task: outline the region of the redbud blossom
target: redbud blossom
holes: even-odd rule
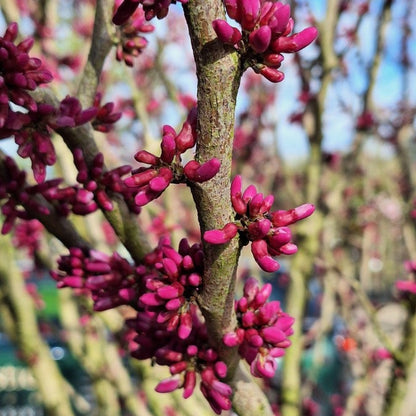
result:
[[[242,37],[241,32],[237,28],[233,27],[227,22],[221,19],[213,20],[213,28],[217,35],[220,41],[226,44],[233,45],[239,42]]]
[[[251,242],[251,250],[255,260],[264,271],[271,272],[277,271],[280,265],[273,257],[282,254],[290,255],[297,251],[296,245],[290,242],[291,238],[291,232],[287,226],[307,217],[313,213],[315,207],[311,204],[305,204],[288,211],[281,210],[270,212],[274,199],[271,195],[265,197],[257,191],[255,186],[251,185],[242,193],[242,185],[241,176],[237,175],[231,183],[231,202],[236,214],[235,221],[227,224],[221,229],[209,230],[204,233],[204,240],[212,244],[226,244],[240,232],[243,243]]]
[[[220,41],[233,46],[242,56],[245,61],[249,62],[254,71],[261,74],[270,81],[275,83],[284,80],[284,74],[278,70],[283,59],[282,53],[292,53],[297,52],[307,46],[315,40],[318,34],[317,28],[311,27],[307,28],[298,33],[291,35],[294,23],[290,16],[290,6],[277,1],[263,0],[224,0],[228,16],[240,23],[242,32],[228,24],[225,20],[218,19],[213,22],[213,27]]]
[[[272,286],[268,283],[260,289],[257,282],[254,278],[248,278],[244,286],[244,294],[242,298],[235,302],[235,306],[238,325],[235,331],[226,333],[223,338],[224,344],[229,347],[239,346],[239,353],[250,365],[250,369],[253,376],[269,378],[274,375],[277,367],[276,358],[284,355],[284,349],[290,346],[290,342],[288,338],[293,332],[292,327],[294,319],[282,311],[278,301],[267,301],[271,293]]]
[[[202,163],[195,160],[190,160],[183,168],[181,165],[181,155],[187,150],[194,146],[196,139],[196,107],[190,111],[186,120],[179,134],[170,126],[167,125],[162,128],[163,135],[161,143],[161,153],[159,157],[147,151],[143,150],[136,153],[135,158],[138,161],[150,165],[150,167],[142,167],[134,170],[132,176],[124,180],[125,185],[135,190],[135,204],[140,207],[159,197],[162,193],[172,182],[177,183],[181,183],[194,182],[201,183],[209,180],[218,173],[221,163],[218,159],[214,158]]]

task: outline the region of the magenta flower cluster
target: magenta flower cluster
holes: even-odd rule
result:
[[[185,238],[180,242],[178,251],[174,250],[166,238],[162,238],[157,247],[144,258],[141,264],[136,267],[115,253],[110,256],[95,250],[71,248],[68,255],[61,257],[58,263],[58,270],[51,273],[60,288],[71,287],[81,294],[90,294],[94,302],[94,310],[100,311],[128,304],[137,310],[137,316],[128,320],[126,325],[135,333],[131,348],[132,356],[138,359],[152,358],[158,365],[168,365],[172,377],[162,381],[156,387],[157,392],[169,392],[183,387],[183,398],[189,397],[193,392],[196,385],[196,374],[200,373],[201,378],[200,387],[214,411],[218,413],[231,407],[231,387],[219,380],[226,376],[227,368],[209,344],[204,322],[195,300],[196,295],[200,288],[203,265],[203,253],[200,244],[190,245]]]
[[[296,245],[291,242],[292,235],[290,230],[287,226],[307,217],[313,213],[315,208],[312,204],[305,204],[290,210],[279,210],[270,212],[275,198],[271,195],[264,197],[262,193],[258,193],[255,186],[251,184],[243,193],[241,176],[237,175],[233,180],[231,186],[231,201],[236,214],[235,221],[227,224],[221,229],[211,230],[204,232],[204,240],[212,244],[226,244],[239,233],[243,244],[251,243],[251,250],[255,260],[264,271],[271,272],[278,270],[279,264],[273,257],[282,254],[290,255],[297,251]]]
[[[190,112],[181,130],[178,134],[171,126],[167,125],[163,126],[163,135],[161,143],[161,154],[159,157],[147,151],[143,150],[136,153],[135,158],[138,162],[144,163],[150,165],[150,167],[141,167],[133,171],[132,176],[124,180],[126,185],[136,189],[135,203],[140,207],[159,197],[170,183],[185,183],[189,181],[199,183],[207,181],[217,174],[220,168],[220,162],[216,157],[202,164],[194,160],[190,160],[183,168],[181,162],[181,155],[186,151],[195,145],[196,137],[196,107],[190,111]]]
[[[123,294],[126,288],[133,286],[136,283],[134,267],[117,253],[110,255],[94,250],[83,250],[77,246],[69,249],[69,255],[60,257],[58,261],[58,271],[52,271],[51,275],[57,282],[58,288],[69,287],[77,290],[79,294],[90,294],[94,302],[94,310],[101,311],[113,308],[123,304],[128,304],[128,300]]]
[[[228,16],[240,23],[242,31],[230,25],[227,21],[220,19],[213,21],[213,27],[220,41],[233,47],[243,55],[248,65],[272,82],[279,82],[283,80],[284,74],[278,70],[284,58],[282,53],[292,53],[297,52],[310,44],[316,39],[318,32],[315,27],[309,27],[298,33],[292,34],[294,23],[290,15],[290,6],[274,0],[224,0]]]
[[[252,376],[263,378],[269,378],[274,376],[277,366],[277,358],[283,356],[287,347],[291,344],[288,338],[293,332],[292,326],[295,319],[282,311],[278,301],[267,301],[271,293],[272,288],[270,284],[266,284],[260,289],[255,278],[248,278],[244,286],[244,293],[242,298],[235,302],[235,308],[237,316],[238,325],[237,329],[224,335],[223,340],[224,344],[230,347],[239,346],[239,354],[249,363]]]
[[[50,82],[53,78],[51,73],[42,66],[42,62],[38,59],[29,56],[29,52],[32,47],[34,42],[33,38],[27,38],[16,45],[15,42],[18,35],[18,25],[15,23],[11,23],[6,30],[4,34],[0,39],[0,128],[4,127],[10,116],[12,119],[17,116],[9,113],[16,113],[10,107],[9,102],[22,107],[28,110],[36,111],[37,105],[35,101],[28,92],[34,90],[41,84]]]
[[[139,7],[134,10],[132,14],[128,16],[126,20],[119,24],[119,31],[120,39],[117,45],[116,52],[116,58],[119,62],[124,60],[125,64],[132,67],[134,62],[134,58],[140,55],[143,50],[147,45],[148,41],[140,34],[145,33],[149,33],[154,31],[154,26],[146,22],[145,14],[143,8]],[[121,2],[116,2],[115,6]],[[120,4],[118,11],[122,7]],[[140,3],[136,2],[137,6]]]
[[[50,208],[53,208],[56,214],[63,216],[67,216],[71,212],[78,215],[85,215],[95,211],[98,207],[94,200],[94,194],[86,189],[81,188],[78,186],[58,187],[63,179],[54,179],[45,181],[36,185],[28,185],[26,181],[26,172],[19,169],[13,159],[9,157],[5,157],[3,161],[2,180],[0,184],[0,191],[1,211],[5,218],[3,225],[1,230],[2,234],[7,234],[11,229],[16,219],[18,218],[26,220],[36,218],[37,215],[48,215],[51,213]],[[112,175],[110,171],[102,182],[111,181]],[[131,209],[137,211],[137,207],[133,203],[131,197]],[[114,188],[118,183],[112,182],[110,188]],[[49,208],[46,203],[50,204]]]
[[[140,4],[142,5],[144,12],[146,20],[150,20],[155,17],[161,19],[165,17],[168,13],[170,4],[176,3],[176,0],[125,0],[118,6],[113,18],[113,24],[120,25],[126,22],[134,13]],[[182,3],[187,3],[188,0],[178,0]]]
[[[134,202],[135,191],[127,186],[121,178],[131,172],[131,167],[127,165],[120,166],[110,171],[106,171],[104,165],[104,158],[102,153],[98,153],[94,158],[90,167],[86,164],[82,150],[78,148],[73,150],[74,164],[78,170],[77,181],[83,185],[83,189],[85,196],[85,200],[89,202],[85,207],[87,211],[85,213],[75,212],[79,214],[86,214],[94,211],[99,207],[105,211],[111,211],[113,208],[113,203],[111,199],[110,193],[117,193],[122,196],[131,212],[138,214],[141,210]]]
[[[146,289],[144,294],[139,295],[139,306],[143,309],[143,313],[154,316],[156,322],[165,325],[168,331],[175,331],[180,339],[186,339],[192,331],[192,316],[190,307],[194,302],[196,294],[202,281],[203,261],[203,253],[200,244],[189,245],[186,239],[181,240],[178,252],[171,247],[167,239],[162,237],[157,248],[145,257],[144,264],[137,268],[137,272]]]
[[[61,101],[58,108],[46,103],[37,103],[29,93],[41,84],[52,81],[51,73],[43,68],[40,60],[36,58],[31,58],[28,54],[33,44],[33,38],[28,38],[16,45],[12,43],[17,39],[18,29],[17,24],[13,23],[8,27],[4,36],[0,38],[0,91],[0,139],[14,136],[15,141],[18,146],[17,154],[23,158],[30,158],[35,180],[39,183],[44,182],[46,175],[46,167],[54,165],[56,158],[55,151],[51,139],[52,132],[61,128],[78,126],[94,120],[93,126],[106,132],[110,125],[119,119],[122,114],[113,112],[113,103],[108,103],[100,108],[97,100],[93,107],[83,109],[77,98],[68,96]]]
[[[152,358],[158,365],[167,365],[172,376],[162,381],[155,388],[156,392],[164,393],[173,391],[182,388],[185,399],[191,396],[196,386],[198,372],[200,376],[200,389],[215,413],[220,414],[222,410],[228,410],[232,407],[230,398],[232,390],[229,385],[220,380],[227,376],[227,365],[220,360],[216,351],[210,347],[205,324],[202,319],[201,314],[195,304],[191,304],[189,310],[192,320],[192,329],[188,336],[184,339],[178,337],[175,332],[167,331],[165,324],[155,322],[154,316],[147,314],[138,314],[137,319],[128,320],[127,324],[136,334],[132,348],[132,356],[140,360]]]

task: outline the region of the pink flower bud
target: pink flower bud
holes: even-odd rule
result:
[[[196,273],[191,273],[187,278],[187,283],[192,286],[198,287],[201,283],[201,280],[202,282],[201,276]]]
[[[318,30],[314,27],[308,27],[300,32],[289,37],[282,36],[273,41],[271,47],[274,52],[279,53],[292,53],[297,52],[307,46],[311,43],[317,38],[318,34]]]
[[[260,27],[261,26],[268,25],[270,17],[274,16],[274,15],[276,11],[279,7],[279,3],[272,3],[271,1],[267,1],[262,4],[259,20]]]
[[[263,344],[263,339],[259,334],[257,330],[253,328],[249,328],[251,329],[246,330],[245,334],[245,338],[250,345],[257,348],[262,346]]]
[[[262,193],[256,193],[251,200],[248,205],[249,209],[249,214],[252,218],[256,217],[259,213],[263,203],[264,198]]]
[[[226,346],[230,347],[234,347],[240,344],[240,340],[236,333],[234,332],[228,332],[230,333],[226,333],[223,337],[223,342]]]
[[[177,282],[175,282],[171,285],[165,285],[157,289],[157,294],[160,298],[168,300],[168,299],[172,299],[177,298],[183,294],[184,288],[184,287]]]
[[[313,213],[315,209],[314,205],[310,204],[304,204],[288,211],[280,210],[271,213],[272,223],[276,227],[286,226],[296,222],[309,216]]]
[[[144,305],[149,306],[159,306],[163,304],[164,302],[164,300],[160,298],[157,294],[153,293],[146,293],[141,296],[140,297],[139,299]]]
[[[190,334],[192,330],[192,317],[190,313],[186,312],[181,314],[180,318],[180,322],[178,330],[178,337],[181,339],[187,339]]]
[[[279,251],[283,254],[287,255],[291,255],[297,252],[298,249],[296,245],[292,243],[287,243],[279,248]]]
[[[164,162],[169,164],[172,162],[175,155],[176,149],[175,137],[171,134],[166,134],[162,137],[161,146],[162,151],[161,154],[160,159]]]
[[[241,13],[239,9],[240,9],[238,4],[239,0],[225,0],[225,4],[228,16],[239,22],[240,20]]]
[[[151,153],[145,150],[141,150],[136,153],[134,157],[138,162],[144,163],[152,165],[157,165],[160,163],[160,159]]]
[[[172,259],[168,258],[163,258],[162,261],[163,267],[168,276],[172,279],[178,277],[178,269],[177,265]]]
[[[220,41],[226,44],[233,45],[237,44],[241,40],[242,36],[241,32],[236,28],[229,25],[226,21],[221,19],[217,19],[212,22],[213,28],[217,35]]]
[[[177,389],[180,385],[180,378],[176,376],[160,381],[158,384],[155,388],[155,391],[159,393],[164,393],[171,392]]]
[[[249,304],[253,301],[259,290],[258,282],[257,281],[254,277],[251,277],[246,280],[243,290],[244,298],[242,298],[242,299],[246,298]]]
[[[135,203],[138,207],[141,207],[147,204],[158,197],[161,194],[154,192],[147,187],[143,189],[137,193],[134,199]]]
[[[195,371],[186,371],[185,375],[184,384],[183,398],[186,399],[191,396],[195,388],[196,384],[196,375]]]
[[[241,320],[242,318],[242,326],[246,328],[251,327],[253,326],[256,320],[256,316],[254,312],[250,310],[249,310],[243,314]]]
[[[273,344],[277,344],[281,342],[286,340],[286,334],[278,328],[274,326],[270,327],[266,327],[261,330],[261,334],[264,339],[267,343]]]
[[[170,373],[173,375],[178,374],[186,370],[188,365],[187,361],[181,361],[171,365],[169,368]]]
[[[284,56],[280,54],[272,53],[270,54],[268,54],[264,55],[263,60],[264,64],[269,67],[274,68],[276,69],[280,67],[283,60],[284,60]]]
[[[278,301],[272,301],[266,303],[262,306],[259,309],[257,313],[258,324],[268,324],[275,321],[278,315],[281,311],[280,302]],[[280,328],[283,330],[285,329]]]
[[[268,25],[270,26],[274,36],[283,34],[286,30],[290,20],[290,15],[291,11],[289,5],[284,5],[280,3],[279,6],[275,10],[272,16],[269,16]]]
[[[261,289],[259,290],[254,299],[251,306],[256,309],[261,306],[263,306],[271,294],[272,290],[272,287],[270,283],[265,283],[267,284],[263,285]]]
[[[167,302],[165,306],[166,309],[170,311],[178,310],[185,302],[185,301],[184,297],[180,296],[182,297],[172,299]]]
[[[292,333],[292,328],[294,321],[295,323],[295,318],[291,317],[290,315],[284,314],[278,318],[276,325],[283,331],[288,335]]]
[[[214,244],[224,244],[228,242],[235,237],[238,231],[238,227],[233,223],[227,223],[222,229],[205,231],[204,236],[204,240],[209,243]]]
[[[218,380],[214,379],[212,382],[212,388],[219,393],[224,396],[229,396],[232,394],[232,390],[230,386]]]
[[[260,12],[260,0],[240,0],[241,14],[241,20],[240,22],[243,29],[250,31],[254,29],[258,17]]]
[[[265,66],[258,72],[271,82],[276,83],[283,81],[284,77],[284,74],[280,71],[274,68],[268,67],[269,66]]]
[[[186,121],[185,121],[181,130],[177,136],[175,140],[176,142],[176,146],[179,152],[182,153],[191,148],[195,145],[196,137],[197,112],[197,107],[193,107],[188,114]]]
[[[120,298],[127,302],[130,302],[134,300],[136,296],[136,290],[132,288],[123,288],[118,291],[118,296],[119,294]]]
[[[262,53],[266,51],[269,46],[271,39],[272,32],[269,26],[262,26],[250,33],[249,38],[249,43],[250,45],[256,53]]]
[[[214,367],[215,373],[216,373],[218,377],[222,378],[226,377],[227,373],[227,365],[222,361],[217,361],[216,363],[215,361]]]
[[[184,173],[186,177],[190,180],[195,182],[200,183],[204,182],[210,179],[216,175],[220,169],[221,163],[216,157],[210,160],[202,164],[202,165],[198,162],[194,160],[187,163],[184,168]]]
[[[264,377],[269,378],[273,377],[277,368],[277,364],[274,358],[269,356],[263,357],[262,355],[258,354],[255,360],[251,363],[250,368],[251,373],[253,376],[262,378]]]
[[[248,230],[250,240],[259,240],[264,238],[268,233],[271,227],[271,223],[268,219],[264,218],[257,221],[250,223],[247,228]]]
[[[284,245],[290,242],[292,235],[290,229],[287,227],[281,227],[271,230],[273,231],[272,235],[267,237],[267,241],[271,248],[278,251]]]
[[[190,356],[195,356],[198,352],[198,347],[194,345],[189,345],[187,348],[187,354]]]
[[[242,196],[243,201],[246,203],[250,202],[251,199],[257,194],[257,190],[255,186],[253,185],[249,185],[251,186],[247,187]]]
[[[280,266],[279,263],[270,256],[267,249],[267,243],[263,240],[257,240],[252,242],[251,246],[251,250],[255,260],[262,269],[267,272],[273,272],[278,270]]]
[[[149,181],[149,187],[152,191],[156,193],[160,193],[164,191],[169,185],[173,177],[173,175],[172,171],[168,168],[162,167],[159,171],[158,176],[157,176]]]

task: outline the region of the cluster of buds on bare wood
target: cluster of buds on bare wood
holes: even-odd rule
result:
[[[130,172],[132,168],[128,165],[123,165],[109,171],[106,171],[104,167],[104,157],[102,153],[97,153],[93,160],[90,168],[87,166],[81,149],[77,148],[73,150],[74,163],[78,171],[77,180],[83,187],[88,196],[90,201],[96,201],[101,209],[105,211],[111,211],[113,208],[113,203],[111,199],[110,193],[117,193],[121,195],[125,201],[131,212],[138,214],[141,210],[134,202],[135,191],[127,186],[125,184],[121,178]]]
[[[162,238],[157,247],[144,258],[141,264],[136,267],[116,253],[110,256],[95,250],[82,250],[76,247],[70,249],[68,255],[61,257],[58,263],[58,270],[51,273],[60,288],[71,287],[79,294],[90,295],[94,302],[94,310],[100,311],[123,305],[129,305],[137,310],[137,317],[128,319],[127,326],[135,333],[131,348],[132,356],[138,359],[152,359],[158,364],[168,366],[172,376],[156,385],[157,392],[169,392],[182,387],[184,399],[191,396],[196,385],[196,374],[200,373],[201,381],[200,386],[201,390],[216,413],[230,409],[231,388],[220,380],[227,375],[227,367],[209,343],[205,324],[195,298],[202,282],[203,258],[202,247],[198,244],[190,245],[185,238],[180,242],[178,251],[174,250],[166,238]]]
[[[170,183],[187,183],[188,181],[200,183],[207,181],[216,175],[220,167],[220,162],[217,158],[213,158],[202,164],[195,160],[191,160],[183,167],[182,163],[181,155],[186,151],[194,146],[196,141],[196,108],[192,108],[181,130],[178,134],[171,126],[167,125],[163,126],[163,135],[161,143],[161,156],[156,156],[148,151],[142,150],[136,153],[135,158],[138,162],[144,163],[150,165],[150,167],[141,167],[133,171],[132,176],[124,180],[126,185],[136,189],[135,203],[141,207],[160,196]]]
[[[144,11],[142,7],[137,7],[137,5],[140,3],[136,2],[136,8],[131,15],[128,16],[126,20],[119,24],[119,36],[120,38],[116,50],[116,59],[119,61],[124,61],[126,65],[132,67],[134,63],[134,58],[140,55],[145,47],[147,46],[148,42],[142,35],[144,33],[149,33],[154,31],[154,26],[146,22],[146,20]],[[115,6],[119,11],[123,6],[120,1],[116,1]],[[117,11],[114,18],[116,19]]]
[[[239,353],[250,365],[251,372],[253,376],[263,378],[269,378],[274,376],[277,366],[277,358],[283,356],[286,348],[290,346],[290,341],[288,338],[293,332],[292,326],[295,319],[282,311],[280,305],[280,301],[273,301],[267,302],[272,290],[272,286],[268,283],[259,289],[258,282],[253,278],[249,278],[244,285],[244,294],[242,298],[235,302],[235,308],[238,322],[238,326],[235,331],[225,334],[223,340],[224,344],[230,347],[239,346]]]
[[[113,18],[113,23],[117,25],[121,25],[125,22],[133,15],[141,3],[144,11],[145,19],[149,21],[155,17],[161,19],[165,17],[168,13],[170,4],[176,3],[176,0],[125,0],[118,6]],[[182,3],[187,3],[188,0],[178,0]]]
[[[316,39],[318,32],[315,27],[309,27],[298,33],[292,34],[294,22],[290,15],[290,6],[274,0],[224,0],[228,16],[240,23],[242,31],[232,26],[226,20],[218,19],[213,22],[213,27],[220,41],[234,47],[243,55],[248,65],[252,67],[254,71],[259,73],[272,82],[281,82],[284,78],[284,74],[279,69],[284,58],[282,53],[294,53],[306,47]]]
[[[315,209],[312,204],[305,204],[290,210],[284,210],[270,211],[275,198],[271,195],[264,197],[262,193],[258,193],[255,186],[251,185],[242,193],[242,187],[241,176],[237,175],[231,183],[231,201],[236,214],[235,221],[225,225],[222,229],[211,230],[204,232],[204,240],[212,244],[226,244],[239,233],[243,244],[251,243],[251,250],[255,260],[262,269],[267,272],[273,272],[279,269],[280,265],[273,257],[283,254],[290,255],[297,251],[296,245],[291,242],[292,234],[288,226],[311,215]]]

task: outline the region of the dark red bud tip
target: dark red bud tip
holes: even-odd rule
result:
[[[133,14],[138,6],[140,2],[140,0],[124,0],[124,1],[118,8],[112,20],[115,25],[121,25],[127,21]]]

